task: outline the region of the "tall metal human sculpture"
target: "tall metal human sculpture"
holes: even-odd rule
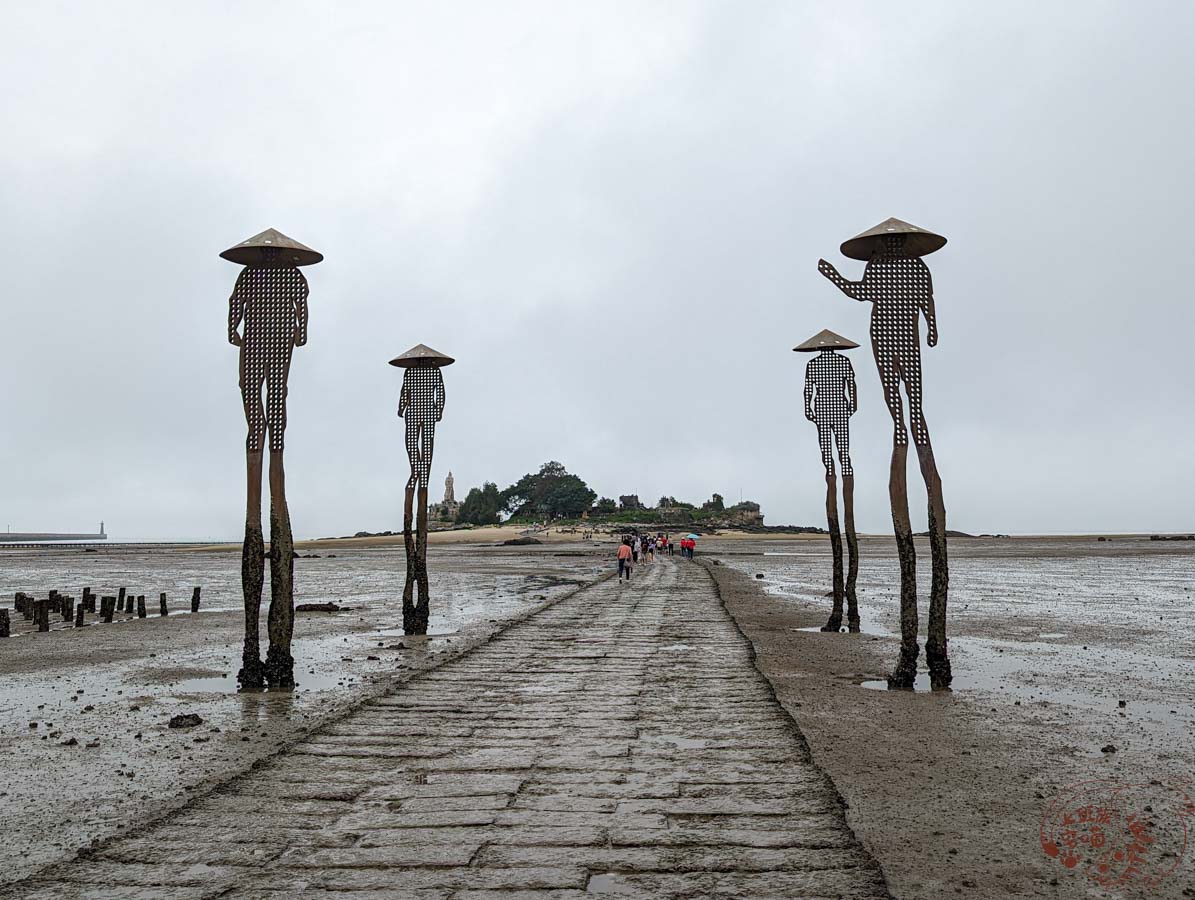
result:
[[[848,629],[852,634],[861,631],[856,592],[858,565],[858,548],[853,511],[854,476],[850,458],[849,421],[859,407],[854,372],[850,360],[834,351],[858,348],[858,344],[829,330],[824,330],[795,348],[795,352],[819,353],[806,366],[804,393],[805,417],[816,425],[826,481],[826,507],[833,559],[833,605],[831,615],[823,631],[838,632],[842,626],[844,592],[846,597]],[[842,466],[843,484],[843,509],[849,560],[844,590],[842,541],[837,508],[837,482],[834,463],[835,445]]]
[[[407,564],[403,600],[403,630],[408,635],[427,634],[429,613],[429,594],[426,555],[428,523],[428,488],[433,455],[435,426],[441,420],[445,403],[445,389],[440,369],[455,362],[450,358],[420,343],[389,363],[405,369],[397,413],[405,420],[405,443],[411,469],[405,492],[404,515],[404,540]],[[418,509],[414,535],[412,529],[416,488],[418,491]],[[414,601],[417,587],[418,601]]]
[[[919,655],[915,552],[908,510],[906,467],[909,429],[913,435],[928,496],[928,517],[932,572],[926,650],[932,689],[948,689],[951,680],[946,633],[948,578],[946,520],[942,488],[923,411],[919,319],[924,314],[927,326],[927,343],[932,348],[939,342],[931,275],[921,258],[945,246],[946,238],[892,217],[842,244],[841,251],[847,257],[868,262],[861,281],[847,281],[827,260],[819,259],[818,270],[849,297],[872,303],[870,334],[886,402],[894,424],[894,443],[889,482],[890,499],[901,572],[901,646],[898,664],[888,680],[889,688],[912,689]],[[900,387],[903,383],[909,406],[909,428],[905,424]]]
[[[244,266],[229,299],[228,341],[240,348],[240,388],[248,428],[246,524],[242,558],[242,583],[246,626],[242,663],[238,678],[241,688],[294,688],[291,642],[293,629],[293,537],[285,493],[283,456],[286,415],[287,382],[293,349],[307,343],[308,307],[308,283],[298,267],[319,263],[324,256],[271,228],[219,254],[222,258]],[[264,577],[264,543],[261,520],[261,500],[264,444],[269,437],[270,536],[270,578],[271,596],[267,625],[269,644],[265,664],[261,661],[259,643],[259,615]]]

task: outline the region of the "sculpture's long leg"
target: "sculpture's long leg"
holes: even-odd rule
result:
[[[416,562],[417,558],[415,536],[413,532],[413,512],[415,489],[415,476],[413,472],[412,479],[405,488],[404,513],[404,543],[406,555],[406,570],[402,604],[404,633],[409,635],[418,633],[416,628],[414,594],[416,582]]]
[[[858,633],[861,629],[856,590],[858,570],[858,546],[853,513],[853,475],[843,475],[843,493],[844,521],[849,562],[845,586],[845,592],[847,604],[847,619],[849,632]]]
[[[242,659],[242,667],[237,676],[240,687],[248,689],[257,689],[264,686],[264,671],[260,657],[259,640],[259,618],[264,576],[264,542],[261,523],[262,450],[247,452],[247,504],[245,534],[242,555],[242,582],[245,625]]]
[[[831,615],[826,625],[821,628],[822,632],[838,632],[841,628],[843,612],[843,562],[842,543],[837,506],[837,480],[834,474],[828,473],[826,477],[826,509],[833,562],[833,603]]]
[[[908,444],[898,442],[894,447],[891,461],[889,485],[890,499],[900,570],[901,589],[900,594],[901,644],[897,667],[888,679],[888,687],[894,689],[912,689],[916,675],[917,662],[920,648],[917,642],[918,630],[918,619],[916,585],[916,557],[908,509],[906,470]]]
[[[290,689],[294,687],[294,662],[291,650],[294,617],[293,598],[293,562],[294,550],[292,530],[285,493],[285,477],[282,450],[271,450],[269,478],[271,493],[270,528],[271,544],[271,599],[267,623],[269,642],[265,667],[266,678],[272,688]]]
[[[926,646],[926,656],[932,688],[936,690],[948,689],[953,679],[948,655],[946,631],[946,613],[949,581],[945,508],[941,481],[927,434],[926,442],[917,446],[921,470],[927,488],[929,537],[932,565],[932,575]]]
[[[419,489],[417,517],[417,528],[415,574],[418,592],[418,601],[414,611],[415,634],[426,634],[428,629],[429,615],[429,592],[427,566],[428,505],[428,486],[422,485]]]

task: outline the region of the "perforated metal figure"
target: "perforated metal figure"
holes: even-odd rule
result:
[[[833,605],[831,615],[823,631],[838,632],[842,626],[844,593],[847,603],[848,628],[852,633],[861,630],[856,591],[858,564],[858,549],[853,516],[853,472],[849,452],[849,420],[858,408],[857,392],[853,368],[849,359],[834,351],[857,348],[858,344],[828,330],[823,331],[793,349],[797,352],[818,352],[806,366],[804,394],[806,419],[816,424],[827,486],[826,505],[833,560]],[[843,500],[849,557],[849,566],[844,586],[842,543],[838,518],[834,449],[836,445],[842,467],[843,479]]]
[[[828,478],[835,475],[834,455],[833,450],[836,445],[844,477],[853,475],[849,451],[849,419],[857,411],[857,392],[853,368],[849,360],[825,346],[806,366],[804,397],[806,418],[817,426],[823,464]]]
[[[428,489],[434,449],[435,426],[442,418],[445,402],[445,389],[440,367],[452,364],[454,360],[420,343],[389,363],[405,369],[397,413],[405,420],[405,443],[411,470],[406,486],[404,508],[404,540],[407,562],[403,602],[403,629],[407,635],[426,635],[429,616],[429,591],[426,560],[428,517]],[[415,533],[412,532],[416,488],[418,488],[418,510]],[[418,587],[418,602],[413,598]]]
[[[268,430],[270,451],[283,451],[286,420],[287,379],[294,347],[306,345],[308,317],[308,282],[297,267],[279,265],[279,248],[269,247],[261,249],[261,265],[243,268],[229,300],[229,342],[240,347],[240,384],[245,414],[249,429],[246,445],[247,452],[260,451]],[[263,384],[266,391],[266,401],[263,408],[262,395]],[[238,334],[238,327],[243,323],[244,335]]]
[[[849,297],[873,303],[870,330],[873,352],[894,426],[894,446],[889,485],[895,534],[901,563],[901,600],[902,642],[899,662],[889,681],[890,688],[912,688],[919,654],[914,547],[908,513],[906,470],[908,435],[911,429],[927,491],[931,558],[933,570],[926,648],[932,688],[947,688],[951,680],[945,625],[948,584],[948,572],[944,500],[922,405],[922,380],[919,325],[921,316],[926,317],[928,346],[937,346],[938,334],[931,275],[921,257],[944,246],[947,239],[894,218],[843,243],[841,250],[845,256],[868,261],[862,280],[855,282],[844,279],[828,261],[819,260],[819,271]],[[904,385],[909,407],[909,428],[905,424],[900,385]]]
[[[298,267],[319,262],[323,256],[271,228],[223,252],[221,257],[244,266],[229,299],[228,341],[240,348],[240,387],[247,426],[247,486],[246,527],[242,561],[242,582],[246,623],[242,667],[237,677],[243,688],[254,689],[266,686],[288,689],[294,687],[293,660],[290,651],[293,628],[293,538],[286,499],[283,459],[287,387],[293,348],[307,343],[308,283]],[[265,664],[261,662],[259,643],[259,614],[264,575],[264,539],[261,523],[261,497],[264,444],[268,433],[269,444],[271,599],[267,625],[269,644]]]
[[[428,487],[434,447],[435,426],[441,420],[445,402],[445,388],[439,365],[421,360],[406,368],[399,399],[398,416],[405,419],[405,444],[411,468],[409,486]]]

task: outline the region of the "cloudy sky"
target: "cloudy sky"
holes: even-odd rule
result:
[[[925,355],[926,409],[954,529],[1012,532],[1193,530],[1195,501],[1191,278],[1193,3],[1052,2],[946,3],[869,3],[7,3],[0,44],[0,256],[3,284],[0,523],[15,530],[90,530],[104,517],[115,540],[238,538],[243,528],[244,429],[234,348],[225,343],[227,297],[238,270],[216,254],[271,225],[326,254],[308,273],[311,343],[294,354],[287,435],[288,488],[297,537],[399,528],[406,463],[396,405],[401,373],[385,361],[420,341],[454,356],[432,478],[455,471],[459,494],[486,479],[505,486],[549,458],[562,461],[603,495],[756,498],[772,523],[820,523],[823,488],[815,431],[800,413],[804,358],[789,348],[825,327],[855,338],[861,408],[852,425],[860,529],[889,530],[886,482],[892,431],[866,341],[868,308],[837,293],[815,270],[821,255],[855,278],[863,266],[840,256],[839,242],[891,215],[946,234],[950,244],[931,257],[942,341]]]

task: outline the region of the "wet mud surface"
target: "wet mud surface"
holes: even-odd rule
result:
[[[1134,877],[1111,889],[1088,880],[1084,861],[1070,869],[1041,849],[1042,825],[1054,799],[1076,784],[1099,779],[1137,786],[1140,795],[1182,784],[1191,795],[1195,769],[1195,546],[1144,540],[952,539],[949,629],[954,692],[888,692],[885,679],[896,659],[899,637],[898,563],[892,540],[861,539],[859,591],[863,634],[820,634],[830,606],[831,567],[829,541],[760,542],[753,554],[741,543],[703,545],[728,607],[757,649],[759,664],[804,732],[816,757],[849,803],[848,821],[883,867],[897,897],[1187,897],[1195,895],[1195,848],[1180,852],[1178,820],[1156,822],[1161,867],[1175,870],[1156,885]],[[929,570],[925,541],[918,539],[922,645]],[[928,688],[923,651],[918,688]]]
[[[250,765],[397,680],[443,661],[608,570],[601,557],[585,552],[563,559],[536,548],[452,547],[431,549],[432,587],[431,633],[426,637],[404,637],[401,630],[402,550],[349,550],[328,558],[295,560],[296,603],[337,602],[341,611],[296,613],[294,649],[298,687],[294,693],[237,693],[236,677],[243,634],[240,587],[240,554],[168,551],[7,551],[0,559],[0,607],[9,608],[14,636],[0,641],[0,813],[6,836],[0,847],[0,882],[16,880],[95,841],[122,833]],[[146,596],[150,614],[145,620],[119,613],[112,622],[76,629],[58,621],[42,635],[11,609],[16,590],[44,597],[51,588],[79,598],[85,585],[101,596],[123,587]],[[170,718],[191,712],[201,717],[200,725],[171,729]],[[200,613],[189,613],[193,585],[203,585]],[[157,616],[158,593],[168,593],[169,616]]]

